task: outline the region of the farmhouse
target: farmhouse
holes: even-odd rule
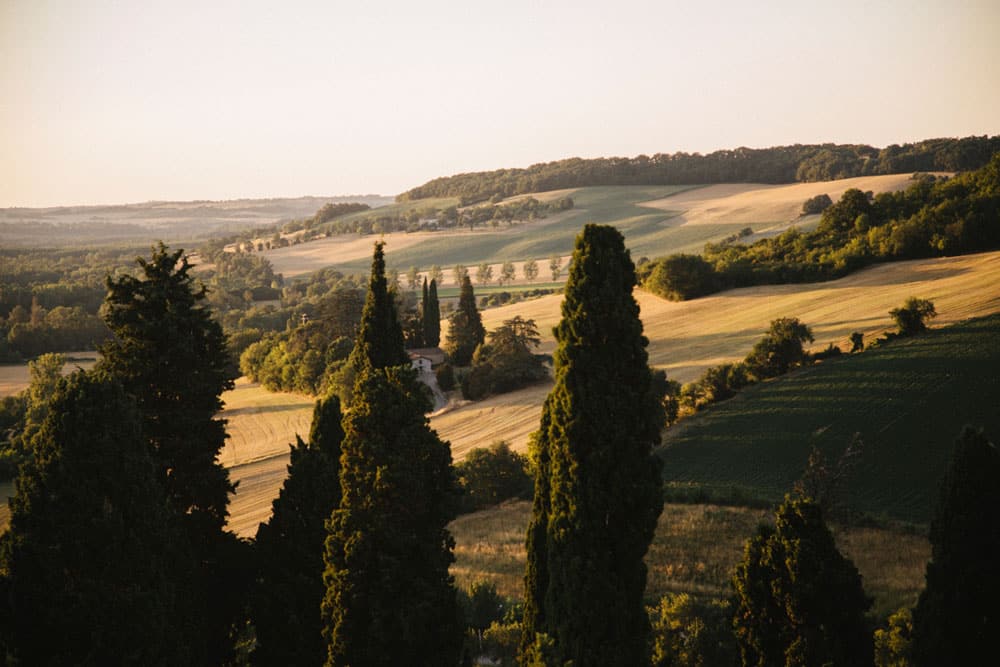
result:
[[[409,357],[413,368],[419,371],[431,371],[433,367],[443,363],[445,359],[445,354],[440,348],[436,347],[430,348],[416,348],[409,351]]]

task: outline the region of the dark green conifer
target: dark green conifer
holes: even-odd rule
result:
[[[556,383],[545,404],[540,431],[535,435],[533,456],[538,466],[534,511],[528,528],[524,652],[543,634],[553,639],[560,661],[572,660],[574,665],[638,665],[646,659],[649,622],[642,602],[647,573],[643,561],[662,507],[660,461],[650,452],[659,441],[664,416],[653,387],[638,306],[632,295],[636,279],[633,265],[621,234],[610,226],[587,225],[577,239],[562,309],[562,319],[555,331],[558,347],[555,354]]]
[[[873,664],[872,635],[864,616],[873,601],[864,594],[860,575],[854,565],[837,550],[833,536],[823,520],[820,506],[811,499],[786,499],[777,512],[775,527],[761,526],[756,536],[747,542],[743,559],[738,565],[733,581],[735,594],[734,629],[744,665],[764,667],[775,665],[830,665],[834,667],[848,667]]]
[[[291,446],[288,475],[274,503],[271,519],[259,527],[256,538],[258,557],[258,579],[253,601],[253,613],[257,642],[252,658],[256,665],[320,665],[326,658],[320,610],[325,591],[323,580],[323,557],[326,534],[325,522],[340,502],[339,464],[343,434],[339,399],[335,395],[316,401],[308,444],[297,438],[297,444]]]
[[[375,242],[370,280],[359,331],[349,362],[357,375],[366,367],[381,368],[409,364],[409,357],[405,350],[403,332],[397,316],[395,301],[389,290],[385,273],[384,242]]]
[[[931,526],[932,555],[926,570],[926,584],[913,615],[913,662],[920,667],[935,665],[985,665],[994,662],[997,654],[996,641],[1000,633],[1000,613],[996,604],[1000,597],[1000,576],[996,575],[1000,556],[1000,453],[982,431],[966,427],[956,442],[952,459],[941,486],[940,497]]]
[[[171,252],[160,242],[149,260],[138,258],[139,274],[108,278],[103,317],[115,336],[102,349],[102,359],[97,368],[117,379],[136,400],[143,423],[143,430],[164,486],[190,546],[196,574],[188,581],[191,605],[190,629],[201,634],[201,639],[190,641],[203,647],[208,662],[219,663],[229,660],[234,652],[229,630],[240,620],[250,573],[245,545],[225,529],[230,494],[235,490],[217,457],[226,439],[225,421],[215,417],[222,407],[221,393],[233,386],[224,334],[205,304],[206,289],[195,283],[189,263],[181,250]]]
[[[423,326],[424,344],[429,347],[437,347],[440,343],[440,308],[437,290],[436,280],[432,279],[426,292],[424,297],[423,318]]]
[[[485,341],[485,331],[480,314],[476,306],[474,291],[470,278],[466,275],[462,277],[461,289],[457,309],[451,316],[446,345],[446,350],[452,358],[454,364],[458,366],[467,366],[471,361],[475,349]]]
[[[394,310],[377,308],[388,299],[378,245],[362,328],[369,336],[357,343],[354,353],[358,371],[352,406],[344,418],[340,478],[342,493],[340,505],[327,523],[324,582],[327,590],[322,606],[328,665],[456,664],[462,641],[455,590],[448,569],[453,560],[454,542],[445,525],[456,515],[457,494],[449,447],[432,431],[426,418],[427,401],[407,360]]]
[[[60,382],[34,442],[33,455],[22,468],[11,503],[11,527],[0,539],[0,572],[2,576],[2,638],[7,654],[5,664],[42,665],[75,664],[192,664],[194,657],[187,652],[187,637],[178,625],[182,618],[175,581],[182,575],[172,569],[188,562],[161,482],[142,433],[141,419],[134,402],[116,382],[81,371]]]

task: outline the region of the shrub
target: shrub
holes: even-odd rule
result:
[[[464,492],[462,502],[464,512],[471,512],[500,503],[511,498],[530,498],[533,490],[533,480],[528,471],[528,463],[527,458],[511,449],[507,441],[499,441],[487,448],[477,448],[470,451],[464,460],[455,466],[459,484]]]
[[[927,321],[937,315],[935,307],[931,301],[914,297],[909,297],[901,308],[892,309],[889,313],[897,325],[900,335],[904,336],[924,332],[927,328]]]

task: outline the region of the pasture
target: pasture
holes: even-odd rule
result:
[[[651,604],[667,593],[684,592],[695,595],[721,597],[729,594],[732,571],[742,556],[745,540],[751,536],[759,523],[773,521],[771,510],[703,505],[665,504],[645,560],[648,568],[646,598]],[[492,580],[501,594],[519,599],[523,597],[523,580],[526,557],[524,543],[532,503],[526,501],[515,501],[457,518],[449,527],[456,540],[456,561],[452,568],[458,587],[466,588],[476,580]],[[875,598],[873,613],[880,619],[902,606],[912,604],[924,585],[924,568],[930,555],[929,541],[924,536],[892,527],[876,528],[862,527],[846,529],[834,527],[839,548],[853,560],[863,576],[866,592]]]

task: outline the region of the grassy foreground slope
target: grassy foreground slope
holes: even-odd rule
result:
[[[1000,436],[1000,320],[1000,314],[969,321],[802,370],[751,388],[668,431],[662,451],[666,481],[720,487],[743,487],[756,496],[778,501],[800,475],[813,444],[834,460],[857,432],[866,444],[861,462],[848,483],[848,501],[858,510],[910,521],[929,522],[939,481],[949,459],[953,441],[965,423],[983,427],[994,440]]]

